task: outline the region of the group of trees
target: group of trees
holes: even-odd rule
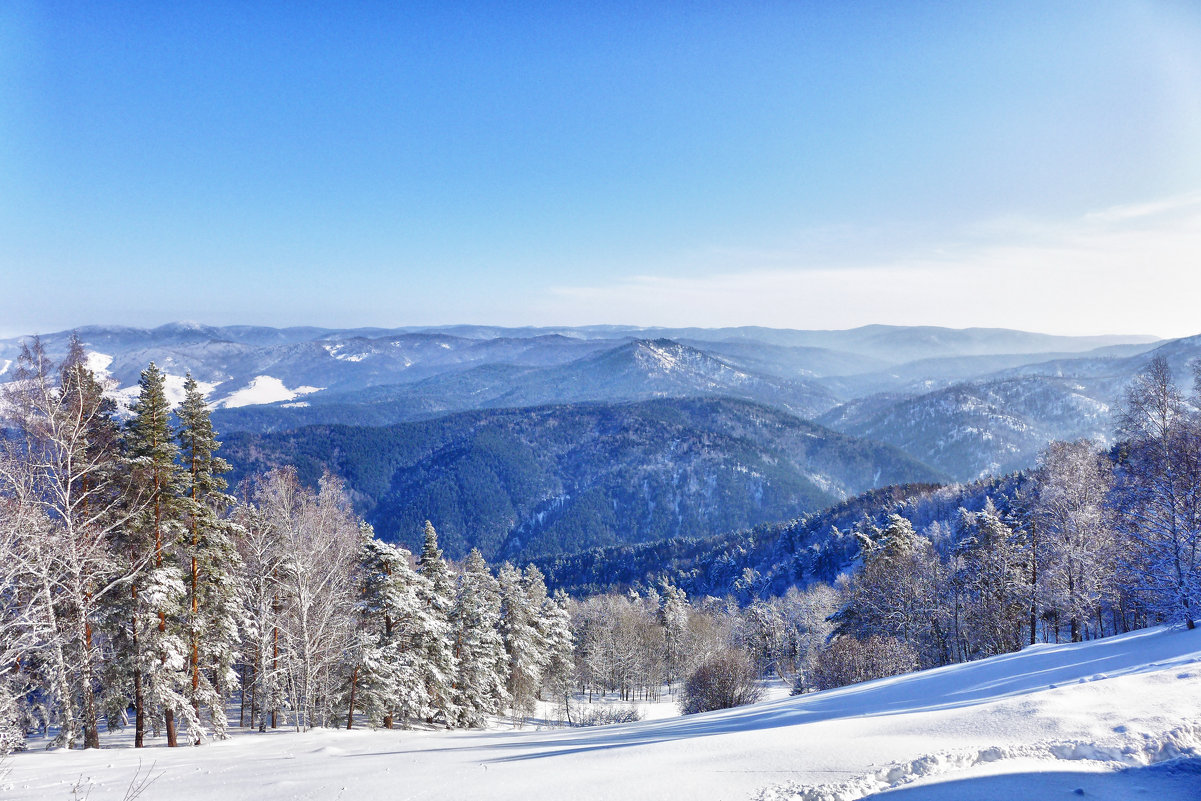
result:
[[[844,604],[834,617],[837,627],[817,683],[821,686],[1008,652],[1041,640],[1079,640],[1125,631],[1154,622],[1182,623],[1192,629],[1201,597],[1201,371],[1197,377],[1196,394],[1188,400],[1176,386],[1166,361],[1155,359],[1128,388],[1119,417],[1118,445],[1104,452],[1088,442],[1054,442],[1043,453],[1039,465],[998,508],[990,500],[980,512],[962,510],[949,524],[935,520],[919,534],[907,518],[893,514],[883,528],[865,523],[854,530],[861,543],[862,568],[840,586]]]
[[[455,568],[442,559],[435,530],[427,523],[421,556],[382,542],[356,517],[338,480],[326,475],[315,489],[305,487],[291,468],[276,469],[245,483],[237,498],[228,493],[209,411],[197,382],[187,377],[181,404],[171,407],[164,374],[152,363],[144,372],[128,415],[121,415],[90,370],[78,339],[61,362],[54,365],[36,339],[24,349],[3,397],[6,433],[0,449],[0,753],[20,746],[28,732],[55,730],[53,745],[99,747],[101,729],[132,725],[136,747],[144,744],[147,731],[165,734],[169,744],[224,736],[232,707],[242,726],[307,728],[364,718],[382,727],[419,720],[450,726],[478,726],[489,713],[529,714],[539,693],[564,687],[572,669],[572,639],[565,597],[548,597],[541,573],[504,566],[495,577],[477,552]]]
[[[23,350],[3,397],[4,437],[0,444],[0,753],[20,746],[28,732],[54,730],[56,745],[99,747],[101,728],[132,727],[136,746],[162,732],[170,745],[224,736],[229,720],[256,729],[367,724],[388,727],[419,721],[451,727],[481,726],[489,714],[531,715],[539,698],[559,700],[570,719],[570,695],[654,701],[678,688],[687,711],[754,698],[753,677],[774,673],[804,691],[1012,651],[1035,641],[1097,637],[1159,621],[1194,623],[1201,587],[1201,372],[1194,398],[1185,397],[1160,359],[1131,384],[1121,411],[1118,446],[1103,452],[1086,442],[1051,443],[1035,471],[992,482],[995,496],[968,508],[944,508],[952,495],[933,489],[916,501],[875,493],[891,512],[841,526],[867,502],[841,504],[816,521],[788,525],[777,543],[822,524],[830,533],[821,544],[794,536],[791,586],[780,594],[749,565],[728,582],[730,596],[690,601],[676,582],[573,600],[551,594],[537,568],[490,567],[474,549],[461,564],[449,564],[428,521],[420,555],[380,540],[354,512],[338,479],[327,474],[312,486],[285,467],[248,479],[231,495],[204,395],[189,375],[177,407],[169,403],[166,376],[152,364],[142,373],[137,400],[122,414],[89,369],[78,339],[56,365],[35,340]],[[857,569],[830,584],[818,580],[838,573],[857,552]]]
[[[698,711],[724,699],[739,699],[740,704],[755,696],[754,679],[771,674],[801,684],[834,628],[828,619],[838,608],[838,596],[831,586],[819,583],[805,590],[794,588],[784,595],[741,607],[731,599],[703,598],[691,603],[682,590],[666,582],[657,589],[649,588],[642,592],[608,593],[570,602],[571,626],[575,636],[574,679],[576,691],[589,702],[612,695],[626,702],[663,700],[663,692],[682,693],[677,700],[684,711]]]

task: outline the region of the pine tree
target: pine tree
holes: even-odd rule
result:
[[[177,412],[179,423],[177,434],[184,471],[184,495],[182,507],[186,531],[182,550],[188,558],[187,596],[187,622],[191,678],[190,695],[193,712],[197,717],[202,704],[209,709],[213,733],[223,739],[226,730],[225,701],[231,695],[236,676],[233,671],[240,637],[239,626],[241,615],[237,595],[236,575],[239,568],[239,559],[233,537],[235,526],[221,515],[233,502],[224,492],[227,483],[221,476],[230,469],[226,461],[215,455],[220,445],[214,432],[207,403],[197,383],[189,372],[184,383],[185,396]]]
[[[541,686],[543,671],[546,661],[544,640],[535,621],[536,612],[521,573],[509,563],[501,567],[498,577],[501,599],[500,630],[508,657],[508,691],[514,716],[524,719],[535,711],[538,692]],[[545,587],[541,595],[545,599]]]
[[[440,714],[449,725],[458,717],[455,707],[453,683],[457,670],[451,644],[450,615],[453,602],[453,587],[448,570],[438,546],[436,530],[427,520],[424,527],[424,546],[418,562],[418,571],[427,582],[419,586],[419,596],[432,622],[431,630],[419,634],[416,645],[423,658],[421,668],[424,674],[423,681],[430,704],[429,721]]]
[[[458,668],[454,688],[454,699],[458,714],[458,726],[483,727],[486,714],[500,714],[508,702],[506,683],[507,658],[503,640],[498,630],[501,606],[498,585],[477,549],[472,549],[458,578],[457,592],[450,616],[454,640],[454,654]]]
[[[164,375],[152,362],[141,376],[139,397],[131,409],[133,416],[127,425],[126,446],[130,458],[132,491],[141,503],[141,510],[126,527],[122,544],[137,572],[130,584],[130,596],[126,605],[125,668],[132,686],[135,711],[135,747],[143,747],[147,712],[162,716],[169,747],[177,746],[176,712],[183,710],[193,730],[198,723],[187,700],[187,639],[181,625],[185,588],[183,574],[175,560],[175,546],[182,532],[181,478],[177,464],[178,450],[170,431],[171,410],[165,394]]]
[[[1023,553],[1013,532],[1001,519],[989,498],[981,512],[961,511],[961,537],[955,552],[960,558],[960,581],[967,591],[969,602],[965,615],[973,656],[988,656],[1020,650],[1022,642],[1021,635],[1026,616],[1024,565]]]
[[[440,629],[424,603],[422,588],[430,583],[410,567],[411,554],[407,550],[377,540],[370,526],[362,522],[360,529],[359,583],[360,587],[358,610],[361,620],[349,659],[348,704],[351,716],[355,708],[363,710],[371,724],[391,728],[395,720],[429,715],[431,707],[422,666],[425,656],[420,644]]]

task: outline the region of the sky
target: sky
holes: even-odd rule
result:
[[[89,324],[155,325],[175,320],[276,325],[613,324],[843,328],[872,323],[1010,327],[1058,333],[1201,334],[1201,4],[1193,2],[937,2],[353,3],[10,3],[0,4],[0,336],[52,331]]]

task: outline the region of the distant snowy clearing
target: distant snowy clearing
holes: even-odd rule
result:
[[[261,375],[256,377],[245,387],[230,394],[216,404],[228,408],[274,403],[282,401],[290,401],[299,396],[321,391],[321,387],[304,386],[288,389],[280,379],[265,375]]]
[[[215,798],[296,799],[677,799],[848,800],[878,795],[900,801],[1000,798],[1113,798],[1198,799],[1201,788],[1201,631],[1151,629],[1089,643],[1035,646],[1020,653],[705,715],[659,719],[592,729],[530,729],[479,732],[334,730],[248,734],[198,748],[54,752],[32,751],[10,756],[0,794],[10,799],[71,799],[77,782],[93,801],[121,798],[139,765],[161,775],[141,798],[186,801]]]

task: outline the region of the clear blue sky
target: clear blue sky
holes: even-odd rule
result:
[[[151,325],[175,319],[273,324],[610,323],[846,327],[869,322],[1000,325],[1068,332],[1198,333],[1201,257],[1201,3],[1181,2],[818,3],[27,3],[15,0],[0,7],[0,333],[15,334],[95,323]]]

